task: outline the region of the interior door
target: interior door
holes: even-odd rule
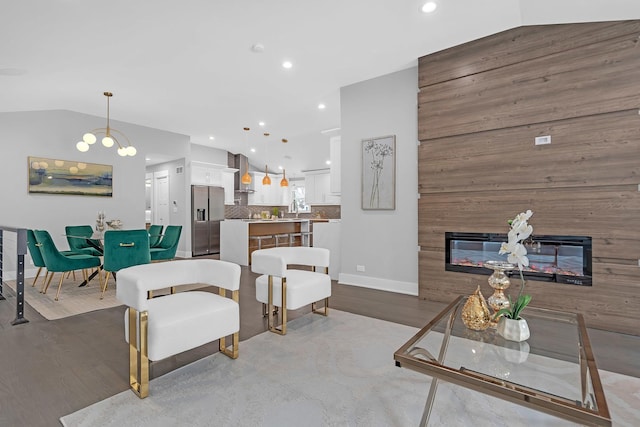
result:
[[[160,171],[158,172],[154,172],[154,187],[153,192],[155,205],[152,211],[154,224],[163,225],[165,226],[170,224],[169,190],[169,180],[168,171]]]

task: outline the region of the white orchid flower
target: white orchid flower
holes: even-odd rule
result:
[[[529,265],[529,260],[527,256],[527,251],[522,242],[530,237],[533,232],[533,227],[527,223],[533,214],[532,210],[528,210],[525,212],[520,213],[510,222],[511,228],[508,233],[508,241],[502,243],[498,254],[508,254],[508,262],[518,265],[520,271]]]
[[[512,263],[517,264],[520,270],[529,265],[529,261],[527,256],[527,251],[525,247],[520,243],[516,243],[514,249],[509,253],[508,258],[508,262]]]

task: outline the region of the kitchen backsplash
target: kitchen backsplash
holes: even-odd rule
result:
[[[284,217],[289,218],[316,218],[339,219],[341,218],[341,209],[340,205],[324,205],[320,206],[311,206],[311,213],[287,213],[287,206],[279,206],[277,207]],[[259,214],[263,211],[267,211],[272,212],[275,206],[267,206],[251,205],[247,206],[231,205],[225,205],[225,219],[242,219],[251,217],[255,214]]]

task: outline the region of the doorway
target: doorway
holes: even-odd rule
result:
[[[170,224],[169,192],[169,179],[168,170],[153,172],[153,185],[152,196],[153,194],[152,214],[153,224],[161,225],[165,226]]]

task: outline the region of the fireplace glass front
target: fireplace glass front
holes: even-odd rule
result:
[[[590,286],[592,285],[591,259],[592,247],[591,237],[581,236],[533,236],[532,240],[525,242],[529,264],[523,271],[525,279]],[[446,232],[445,236],[446,256],[445,270],[477,274],[491,274],[492,270],[482,267],[485,261],[492,260],[507,261],[507,255],[498,254],[502,242],[507,242],[507,234]],[[511,275],[520,275],[517,269],[512,271]]]

